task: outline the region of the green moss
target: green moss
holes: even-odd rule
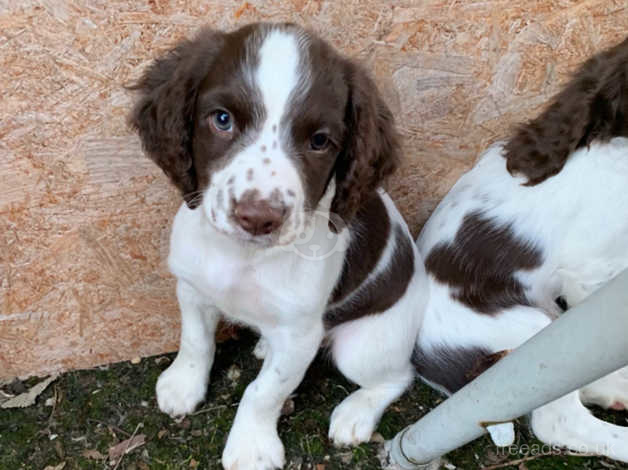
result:
[[[158,410],[154,394],[154,386],[160,373],[175,356],[170,355],[142,360],[140,364],[121,363],[107,367],[69,373],[62,376],[39,397],[36,405],[28,408],[0,411],[0,469],[40,469],[66,461],[66,469],[103,469],[105,462],[85,457],[85,450],[96,450],[106,456],[110,447],[126,439],[136,430],[146,436],[146,444],[125,456],[120,469],[191,469],[220,469],[220,457],[241,396],[247,384],[256,376],[260,363],[250,354],[256,338],[245,334],[242,340],[219,345],[206,401],[197,413],[177,423]],[[286,447],[287,469],[314,469],[316,464],[324,464],[325,470],[348,469],[379,469],[376,444],[365,444],[352,449],[336,449],[327,440],[330,412],[356,387],[348,383],[322,355],[314,362],[303,383],[294,394],[295,411],[279,420],[279,433]],[[377,431],[389,440],[402,428],[418,419],[443,399],[428,387],[418,383],[385,413]],[[452,453],[446,459],[461,470],[476,470],[488,465],[501,464],[527,457],[524,452],[499,453],[486,436]],[[603,469],[612,464],[606,459],[553,455],[537,457],[524,463],[528,470]],[[620,425],[626,425],[626,413],[594,410],[596,414]],[[528,432],[525,424],[520,424],[517,437],[520,444],[540,444]],[[241,375],[235,383],[227,377],[227,371],[234,363],[241,369]],[[46,400],[57,396],[56,408],[45,405]],[[612,461],[613,468],[628,470],[628,466]],[[518,470],[517,465],[503,468]]]

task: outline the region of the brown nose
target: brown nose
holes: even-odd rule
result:
[[[234,217],[237,223],[245,230],[253,235],[264,235],[272,233],[280,227],[284,219],[285,212],[285,208],[271,206],[266,200],[242,200],[236,204],[234,210]]]

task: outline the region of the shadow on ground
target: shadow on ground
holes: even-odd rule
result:
[[[220,456],[240,397],[246,386],[255,376],[260,364],[251,354],[256,338],[245,333],[239,341],[232,340],[219,345],[206,401],[195,414],[176,423],[158,410],[153,390],[158,376],[175,356],[171,354],[142,360],[139,364],[123,363],[95,369],[68,373],[56,380],[38,399],[34,406],[21,409],[0,410],[0,470],[27,469],[47,470],[90,469],[220,469]],[[335,449],[326,438],[331,410],[355,388],[338,373],[322,354],[316,360],[293,397],[294,407],[287,406],[279,424],[279,433],[285,445],[289,469],[333,470],[338,469],[378,469],[377,441],[351,449]],[[503,451],[495,448],[487,438],[482,438],[447,456],[444,468],[468,470],[482,469],[531,470],[580,469],[628,469],[628,465],[601,458],[560,455],[545,455],[540,443],[530,436],[524,421],[520,421],[517,430],[517,447]],[[425,385],[418,383],[385,413],[374,440],[390,439],[407,424],[415,421],[443,399]],[[603,412],[604,418],[620,425],[628,425],[626,412]],[[12,393],[19,393],[38,380],[32,379],[24,383],[15,382],[4,389]],[[134,443],[130,452],[116,457],[115,445],[126,442]]]

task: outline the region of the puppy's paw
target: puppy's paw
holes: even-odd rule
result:
[[[253,351],[254,356],[258,359],[261,360],[265,359],[266,356],[268,351],[268,343],[266,339],[262,337],[260,337]]]
[[[276,430],[272,427],[257,426],[253,425],[246,428],[234,426],[229,435],[222,457],[222,463],[225,470],[272,470],[284,468],[283,467],[285,461],[283,445],[277,434]]]
[[[329,438],[336,447],[359,445],[360,443],[369,441],[379,419],[379,414],[373,410],[373,406],[367,394],[362,390],[358,390],[352,394],[336,407],[332,413],[329,434]]]
[[[178,357],[167,370],[163,372],[157,381],[156,390],[157,399],[160,410],[173,417],[180,416],[191,413],[204,398],[206,393],[208,378],[208,368],[200,365],[191,361],[178,360]]]

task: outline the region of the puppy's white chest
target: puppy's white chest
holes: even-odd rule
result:
[[[296,317],[320,311],[321,315],[326,303],[326,291],[331,291],[336,278],[327,274],[328,263],[314,262],[306,263],[287,252],[262,257],[253,250],[249,253],[240,245],[212,232],[203,231],[203,219],[200,211],[191,211],[183,206],[175,218],[170,245],[169,266],[172,273],[178,278],[192,285],[205,299],[208,303],[215,306],[230,318],[258,327],[276,324],[286,320],[285,316]],[[332,266],[332,271],[338,272],[340,266]]]
[[[183,249],[172,251],[170,259],[170,266],[173,273],[177,278],[182,279],[189,283],[212,304],[216,306],[226,315],[233,318],[250,324],[276,322],[276,310],[269,306],[278,303],[273,297],[272,291],[254,266],[244,261],[224,254],[214,247],[197,245],[195,248],[189,245]]]

